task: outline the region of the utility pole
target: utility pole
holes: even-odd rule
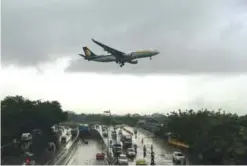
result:
[[[144,144],[143,151],[143,156],[145,159],[146,155],[146,146]]]
[[[155,165],[154,158],[154,153],[155,152],[151,151],[151,165]]]
[[[104,140],[102,138],[102,154],[103,152],[103,148]]]
[[[154,156],[153,145],[151,145],[151,165],[155,165],[154,159],[155,157]]]

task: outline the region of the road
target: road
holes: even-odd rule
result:
[[[155,153],[155,163],[158,165],[173,165],[172,158],[172,154],[173,150],[171,148],[165,147],[164,143],[161,141],[156,139],[148,138],[153,136],[153,134],[141,129],[139,129],[137,133],[137,137],[135,138],[134,134],[132,139],[133,143],[137,144],[137,155],[135,159],[131,161],[130,159],[129,161],[129,165],[135,165],[136,161],[136,160],[145,158],[143,156],[143,146],[145,144],[147,151],[147,153],[145,159],[149,164],[151,161],[151,144],[153,144],[153,148]],[[111,139],[114,141],[112,142],[116,141],[113,139],[112,138],[110,133],[113,131],[113,127],[111,127],[109,133],[109,139]],[[125,128],[134,133],[134,129],[130,127],[125,127]],[[117,140],[118,142],[120,137],[118,133],[120,129],[117,129]],[[128,135],[129,133],[125,131],[122,128],[122,132],[124,135]],[[143,139],[144,139],[144,144],[140,141]],[[126,154],[125,150],[124,152],[123,150],[123,154]]]
[[[96,153],[102,152],[102,145],[98,140],[90,139],[89,141],[88,139],[88,144],[84,144],[80,139],[79,141],[77,146],[78,146],[75,150],[73,157],[70,160],[68,164],[69,165],[106,165],[106,162],[104,161],[98,161],[94,158],[96,158]]]
[[[138,129],[137,136],[138,137],[133,136],[133,143],[137,143],[137,154],[136,159],[143,159],[143,146],[145,145],[147,149],[147,154],[145,158],[145,159],[150,165],[151,159],[151,145],[152,143],[153,147],[155,154],[155,161],[156,165],[173,165],[172,158],[172,152],[176,149],[169,147],[167,147],[162,141],[158,139],[152,138],[153,134],[149,132],[142,129]],[[98,141],[100,140],[92,139],[88,139],[88,144],[85,144],[80,140],[77,142],[73,151],[67,158],[63,164],[76,165],[106,165],[106,161],[98,161],[95,159],[96,155],[96,153],[102,152],[102,146],[101,142]],[[115,142],[115,141],[111,136],[111,131],[113,131],[113,127],[109,127],[109,131],[108,136],[111,141]],[[133,133],[134,129],[130,127],[124,127]],[[133,161],[129,161],[129,165],[135,165],[135,160]],[[118,141],[120,137],[119,137],[118,133],[120,129],[117,129],[117,139]],[[107,144],[108,142],[108,138],[103,138]],[[126,131],[122,130],[123,134],[128,134]],[[65,149],[69,148],[69,143],[66,148]],[[142,143],[142,138],[144,141],[143,145]],[[106,149],[104,149],[104,153],[106,153]],[[126,154],[126,151],[122,153]]]
[[[13,156],[5,156],[2,158],[1,159],[1,164],[12,165],[20,165],[22,164],[24,160],[24,156],[23,152],[20,152],[20,154]],[[56,132],[59,138],[59,142],[61,143],[61,138],[62,136],[66,137],[67,142],[66,146],[63,151],[65,151],[70,148],[70,147],[72,144],[71,137],[71,133],[69,132],[68,131],[72,130],[68,127],[61,127],[61,131],[60,133],[58,129]],[[36,164],[41,165],[46,164],[48,159],[49,161],[55,152],[53,151],[49,151],[48,149],[44,151],[45,152],[35,156],[34,158],[36,158]],[[32,137],[34,139],[27,142],[21,144],[22,151],[31,151],[30,146],[33,142],[40,143],[36,141],[33,140],[36,139],[43,139],[36,135]],[[64,145],[63,144],[59,144],[63,149]]]
[[[151,143],[153,146],[153,150],[155,154],[155,161],[156,165],[173,165],[172,159],[172,155],[173,149],[164,145],[164,144],[161,140],[153,138],[153,134],[147,131],[140,129],[138,129],[137,136],[136,138],[133,134],[133,143],[136,143],[137,145],[137,155],[136,159],[143,159],[143,147],[145,144],[147,151],[147,153],[145,159],[149,164],[151,161]],[[134,129],[130,127],[125,127],[125,128],[134,133]],[[127,132],[123,130],[124,134],[128,134]],[[143,140],[143,145],[142,142],[142,138]]]

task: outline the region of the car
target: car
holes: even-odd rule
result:
[[[32,134],[30,133],[22,133],[21,138],[21,140],[26,141],[28,141],[32,140]]]
[[[172,158],[173,162],[177,164],[179,163],[183,164],[181,163],[185,163],[185,156],[180,152],[175,151],[174,153],[173,151]]]
[[[35,163],[34,154],[29,152],[25,152],[24,155],[25,159],[22,164],[23,165],[35,165]]]
[[[122,154],[120,154],[118,158],[118,161],[120,165],[128,165],[128,157],[127,159],[126,155]]]
[[[134,148],[128,148],[127,151],[127,156],[130,157],[135,157],[136,153],[135,155],[135,151]]]
[[[139,159],[137,160],[136,161],[136,165],[148,165],[145,159]]]
[[[103,153],[97,153],[96,156],[96,160],[104,160],[105,158],[105,154]]]
[[[61,139],[61,143],[64,144],[68,141],[67,140],[65,136],[64,135]]]

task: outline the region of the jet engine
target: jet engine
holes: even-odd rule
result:
[[[139,62],[137,60],[133,61],[134,60],[130,61],[128,62],[132,64],[137,64]]]

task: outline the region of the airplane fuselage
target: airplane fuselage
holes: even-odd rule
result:
[[[116,60],[115,56],[111,55],[99,55],[101,56],[97,56],[90,58],[86,59],[90,61],[105,62],[111,62],[116,61]]]
[[[138,51],[132,52],[128,54],[125,54],[125,56],[121,58],[117,59],[115,59],[121,63],[128,62],[135,59],[150,57],[157,55],[159,53],[158,51],[150,50],[147,50],[143,51]]]
[[[142,51],[136,51],[131,53],[131,57],[132,55],[133,59],[137,59],[142,58],[151,57],[156,55],[160,53],[159,52],[154,50],[144,50]]]

